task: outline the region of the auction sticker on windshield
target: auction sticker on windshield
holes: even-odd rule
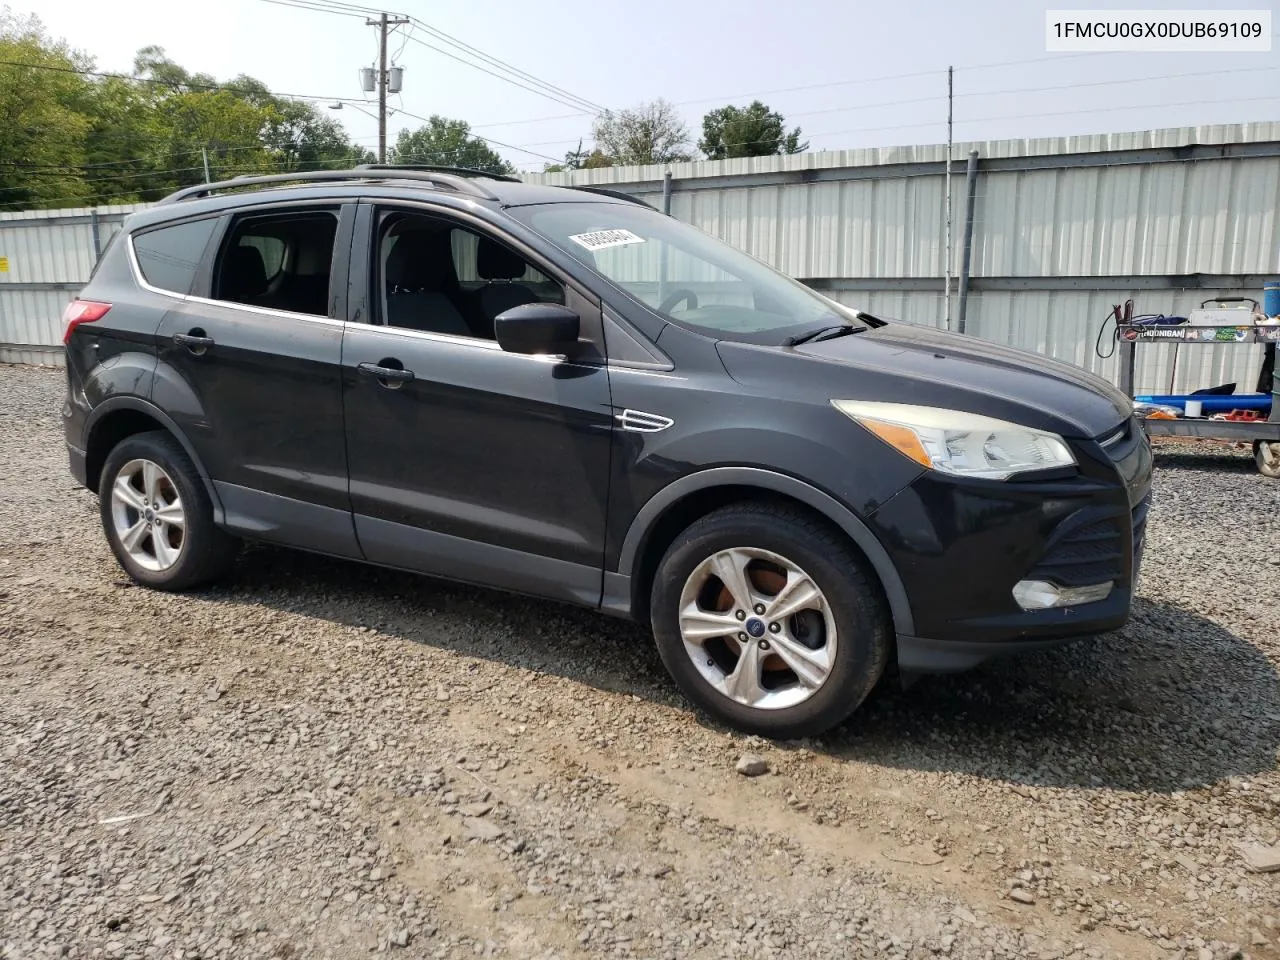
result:
[[[626,229],[609,229],[596,231],[575,235],[570,235],[569,239],[590,251],[612,247],[646,242],[643,238]]]

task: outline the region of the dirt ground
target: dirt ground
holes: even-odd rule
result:
[[[417,957],[1183,957],[1280,957],[1280,874],[1248,871],[1239,845],[1280,840],[1280,637],[1280,483],[1260,478],[1240,452],[1161,452],[1142,594],[1128,628],[1108,636],[879,694],[833,735],[779,745],[741,736],[699,717],[676,694],[643,630],[587,611],[262,546],[247,548],[228,583],[179,597],[132,587],[107,551],[93,498],[68,475],[58,416],[64,379],[59,371],[0,366],[0,957],[349,958],[384,950]],[[763,757],[770,772],[752,779],[734,771],[744,753]]]

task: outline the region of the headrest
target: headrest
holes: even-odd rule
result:
[[[494,241],[481,237],[477,252],[477,272],[480,278],[487,280],[513,280],[523,277],[527,269],[527,264],[520,256]]]
[[[223,295],[238,298],[254,297],[263,293],[268,284],[264,261],[261,252],[257,247],[244,245],[230,247],[223,265],[224,288]]]
[[[455,281],[452,246],[446,233],[418,231],[399,235],[388,257],[386,265],[386,282],[388,287],[402,290],[424,290],[439,292],[449,281]]]

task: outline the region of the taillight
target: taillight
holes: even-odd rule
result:
[[[64,311],[63,320],[65,327],[63,341],[64,345],[68,343],[74,330],[82,324],[95,322],[103,317],[112,307],[109,303],[76,299],[70,302]]]

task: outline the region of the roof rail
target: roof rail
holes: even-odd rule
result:
[[[180,189],[160,200],[160,204],[171,203],[193,198],[208,196],[216,192],[244,187],[301,182],[332,182],[386,180],[400,180],[421,182],[447,188],[457,192],[489,200],[498,200],[497,196],[470,178],[449,173],[387,167],[375,169],[357,169],[322,171],[304,171],[284,174],[250,175]]]
[[[408,164],[383,164],[369,163],[359,165],[354,169],[361,170],[394,171],[413,171],[445,173],[462,177],[490,179],[507,182],[523,182],[518,177],[471,168],[442,165]]]
[[[611,198],[642,205],[655,209],[646,201],[633,195],[620,191],[607,188],[591,186],[573,186],[572,189],[593,193]]]

